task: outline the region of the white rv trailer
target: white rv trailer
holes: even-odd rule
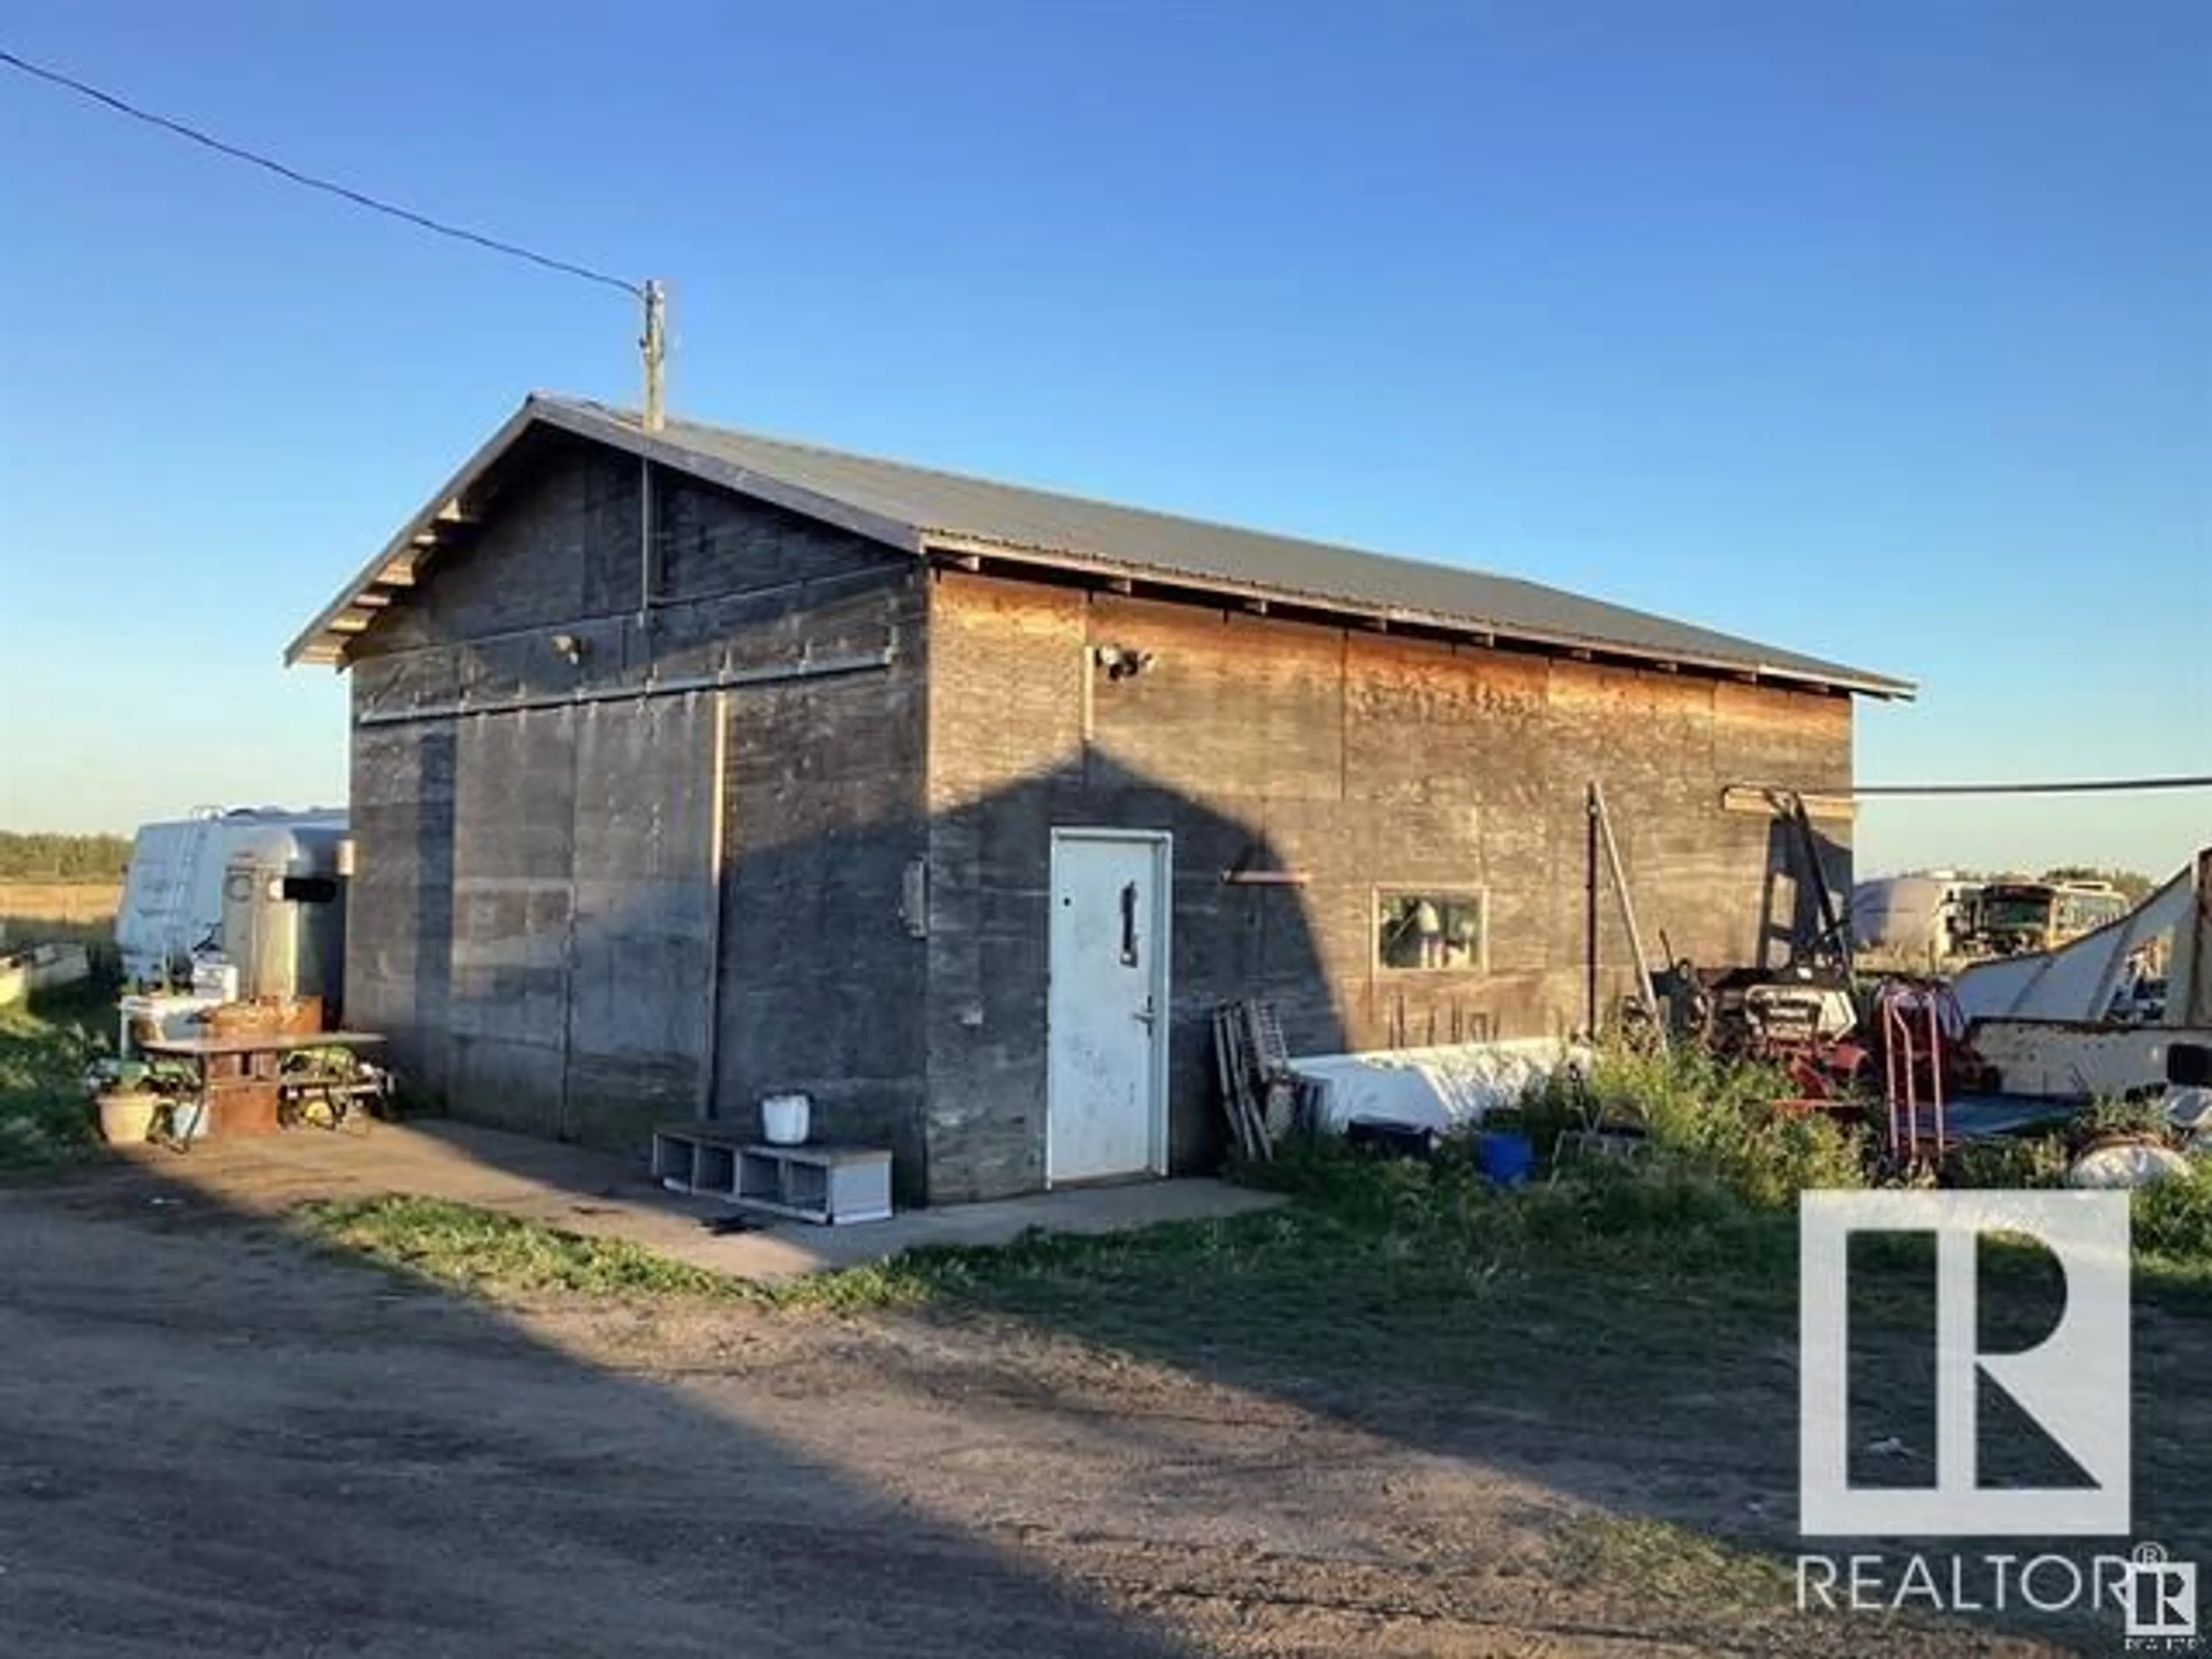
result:
[[[255,880],[252,893],[233,891],[229,906],[235,915],[245,899],[293,907],[292,918],[312,917],[312,925],[301,927],[300,945],[317,958],[310,975],[336,985],[343,908],[340,871],[348,816],[333,810],[208,809],[180,819],[147,823],[137,832],[114,931],[127,987],[138,989],[190,982],[194,958],[236,954],[248,941],[226,939],[226,876],[251,872]]]

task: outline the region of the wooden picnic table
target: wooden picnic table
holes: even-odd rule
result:
[[[149,1054],[204,1060],[215,1056],[286,1053],[332,1047],[357,1049],[382,1044],[386,1040],[380,1034],[342,1030],[328,1032],[240,1032],[216,1036],[147,1039],[137,1046]]]
[[[381,1035],[355,1031],[308,1032],[273,1030],[202,1036],[150,1039],[137,1045],[147,1056],[185,1060],[193,1066],[199,1098],[210,1120],[204,1133],[221,1135],[267,1133],[284,1127],[286,1078],[282,1068],[284,1055],[328,1048],[356,1051],[384,1043]]]

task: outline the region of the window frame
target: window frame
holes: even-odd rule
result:
[[[1377,975],[1401,976],[1459,977],[1485,974],[1490,970],[1492,924],[1489,889],[1485,884],[1449,882],[1392,881],[1370,884],[1368,913],[1370,970]],[[1477,915],[1477,939],[1472,962],[1437,966],[1396,966],[1383,959],[1382,906],[1386,897],[1474,903]]]

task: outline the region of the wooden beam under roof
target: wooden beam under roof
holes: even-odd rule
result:
[[[1787,812],[1795,803],[1802,803],[1809,817],[1850,820],[1856,816],[1856,802],[1849,793],[1799,791],[1772,785],[1738,783],[1726,786],[1722,792],[1723,810],[1734,813],[1772,817]]]

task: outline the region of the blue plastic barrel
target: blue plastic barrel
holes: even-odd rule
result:
[[[1480,1172],[1501,1185],[1516,1185],[1529,1179],[1534,1165],[1534,1143],[1526,1133],[1501,1130],[1480,1133],[1476,1145],[1476,1163]]]

